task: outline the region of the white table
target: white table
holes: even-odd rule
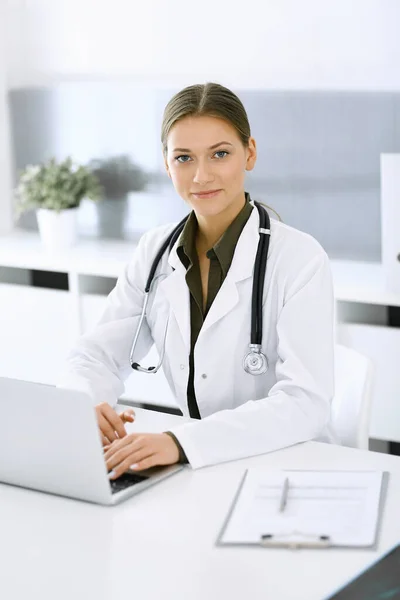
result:
[[[400,540],[400,458],[392,456],[309,442],[271,454],[194,471],[189,468],[116,507],[104,507],[8,486],[0,484],[0,597],[9,600],[35,599],[46,600],[119,600],[126,598],[147,600],[320,600]],[[385,469],[391,472],[378,550],[283,550],[232,547],[216,548],[215,541],[245,468],[262,464],[269,468]],[[181,418],[137,409],[137,421],[131,430],[163,431]]]

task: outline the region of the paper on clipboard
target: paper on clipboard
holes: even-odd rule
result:
[[[380,506],[383,472],[371,471],[284,471],[272,472],[259,467],[247,470],[239,493],[219,540],[220,544],[257,544],[264,535],[283,540],[317,538],[323,536],[329,539],[330,545],[368,547],[375,543]],[[284,510],[280,510],[282,489],[286,478],[290,481],[286,504]]]

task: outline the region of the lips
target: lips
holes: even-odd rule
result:
[[[215,196],[222,190],[220,189],[213,189],[215,190],[210,190],[199,192],[197,192],[193,193],[193,196],[200,199],[210,198]]]

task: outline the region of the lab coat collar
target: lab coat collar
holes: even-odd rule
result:
[[[259,239],[259,219],[258,210],[254,208],[239,238],[231,265],[227,275],[207,315],[200,333],[199,338],[212,325],[232,310],[240,299],[236,284],[240,281],[252,277],[254,268],[255,260]],[[169,301],[188,352],[190,351],[190,294],[185,278],[186,270],[176,251],[179,241],[178,239],[169,255],[168,263],[174,270],[160,285]]]
[[[237,243],[233,259],[225,281],[229,280],[234,281],[240,281],[252,276],[254,267],[255,258],[259,240],[259,218],[258,211],[255,206],[241,234]],[[179,237],[170,252],[168,260],[169,265],[175,270],[185,274],[186,270],[177,253],[177,248],[179,244]]]

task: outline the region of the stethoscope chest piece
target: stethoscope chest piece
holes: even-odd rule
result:
[[[268,362],[265,354],[261,352],[261,345],[257,344],[250,344],[250,350],[245,356],[243,360],[243,367],[245,371],[249,374],[254,375],[261,375],[267,372],[268,366]]]

